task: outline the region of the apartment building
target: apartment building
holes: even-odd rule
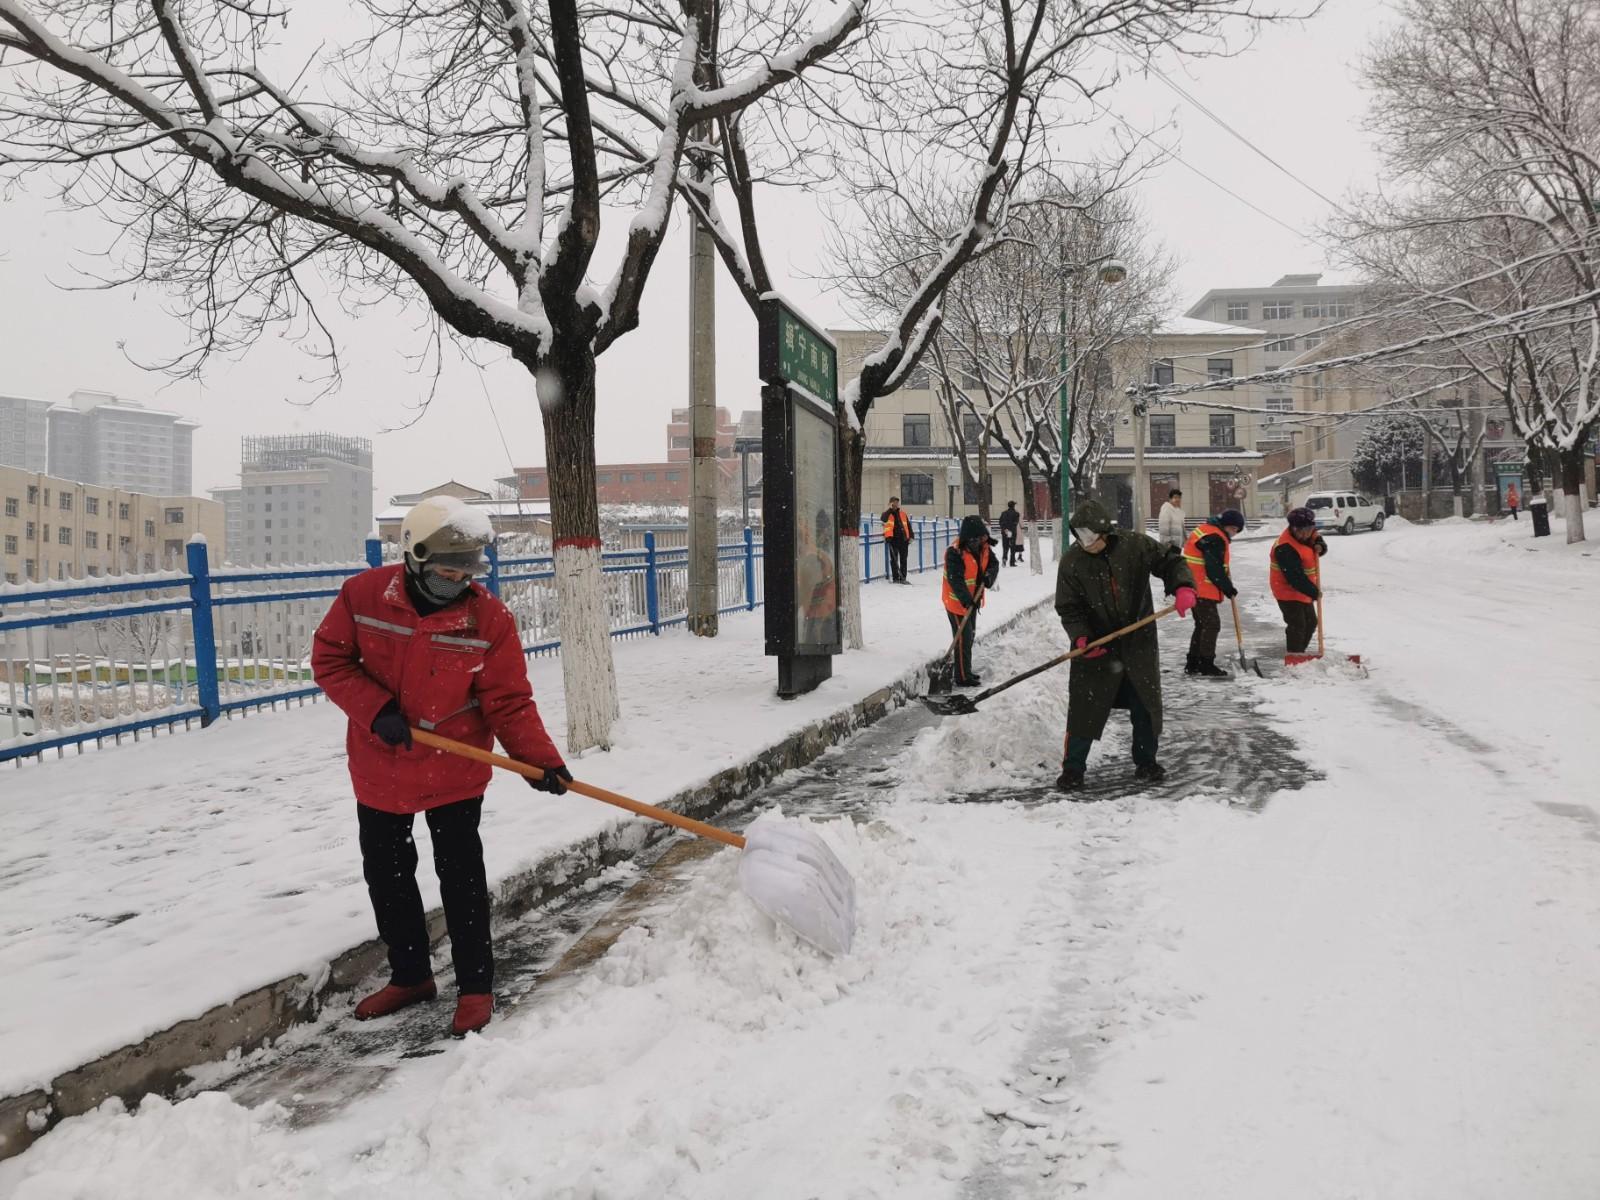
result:
[[[1314,349],[1335,331],[1328,327],[1361,314],[1364,292],[1360,285],[1322,285],[1320,274],[1293,274],[1283,276],[1268,287],[1211,289],[1184,314],[1189,317],[1223,324],[1261,328],[1266,338],[1260,359],[1261,369],[1270,370],[1285,366],[1303,352]]]
[[[186,546],[193,533],[203,534],[218,555],[226,544],[223,505],[191,496],[156,496],[89,484],[12,467],[0,466],[0,562],[5,582],[15,584],[178,569],[186,566]]]
[[[230,560],[236,564],[265,566],[363,561],[365,541],[373,530],[373,459],[370,439],[323,433],[245,437],[242,446],[239,489],[217,489],[226,505],[238,504],[238,539],[229,545]]]
[[[1252,481],[1263,459],[1261,444],[1273,445],[1281,434],[1274,422],[1275,406],[1291,404],[1254,385],[1240,385],[1232,390],[1205,395],[1242,412],[1219,412],[1174,404],[1151,406],[1145,428],[1146,521],[1152,520],[1172,486],[1184,490],[1187,510],[1197,519],[1216,509],[1235,506],[1254,516]],[[912,516],[960,516],[979,511],[979,488],[949,469],[958,462],[957,440],[925,370],[917,371],[905,387],[877,401],[867,418],[861,506],[865,513],[882,512],[892,494]],[[1130,346],[1116,358],[1115,380],[1146,379],[1153,383],[1245,375],[1260,371],[1261,330],[1174,316],[1149,339]],[[1131,404],[1121,403],[1093,494],[1106,503],[1118,523],[1130,528],[1135,520],[1134,424]],[[992,516],[1012,500],[1025,508],[1021,473],[997,445],[988,455]],[[841,375],[858,371],[861,360],[881,343],[881,336],[868,330],[830,329],[839,349]],[[1055,506],[1047,481],[1033,479],[1037,512],[1051,512]],[[968,415],[967,444],[977,441],[977,418]]]
[[[14,467],[33,472],[44,472],[48,469],[47,452],[47,413],[51,406],[48,401],[12,396],[0,395],[0,466]]]
[[[192,490],[193,464],[192,440],[197,423],[176,413],[149,408],[106,392],[80,390],[72,392],[67,404],[51,406],[47,412],[48,472],[55,476],[89,484],[152,495],[183,495]]]

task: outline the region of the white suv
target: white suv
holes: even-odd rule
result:
[[[1336,530],[1345,535],[1353,534],[1357,528],[1366,528],[1376,531],[1384,528],[1385,514],[1382,507],[1353,492],[1347,491],[1314,492],[1304,503],[1315,515],[1318,532]]]

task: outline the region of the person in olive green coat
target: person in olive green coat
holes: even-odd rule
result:
[[[1055,607],[1075,649],[1155,612],[1148,579],[1160,578],[1182,617],[1187,615],[1196,601],[1193,578],[1179,550],[1142,534],[1116,529],[1101,503],[1091,500],[1074,509],[1070,519],[1073,543],[1059,563]],[[1166,774],[1156,757],[1162,725],[1157,625],[1153,623],[1072,661],[1070,668],[1068,726],[1058,790],[1069,792],[1083,789],[1087,758],[1114,708],[1128,709],[1133,729],[1133,754],[1136,778],[1159,782]]]

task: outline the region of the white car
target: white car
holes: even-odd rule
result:
[[[34,709],[28,705],[0,702],[0,740],[15,736],[37,736],[37,724]]]
[[[1352,491],[1327,491],[1314,493],[1304,503],[1315,515],[1318,532],[1337,531],[1345,535],[1352,534],[1359,528],[1377,531],[1382,529],[1386,519],[1383,507]]]

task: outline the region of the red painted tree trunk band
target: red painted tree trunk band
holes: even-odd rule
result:
[[[560,537],[553,540],[553,549],[569,548],[584,549],[599,549],[603,546],[599,538],[579,537]]]

